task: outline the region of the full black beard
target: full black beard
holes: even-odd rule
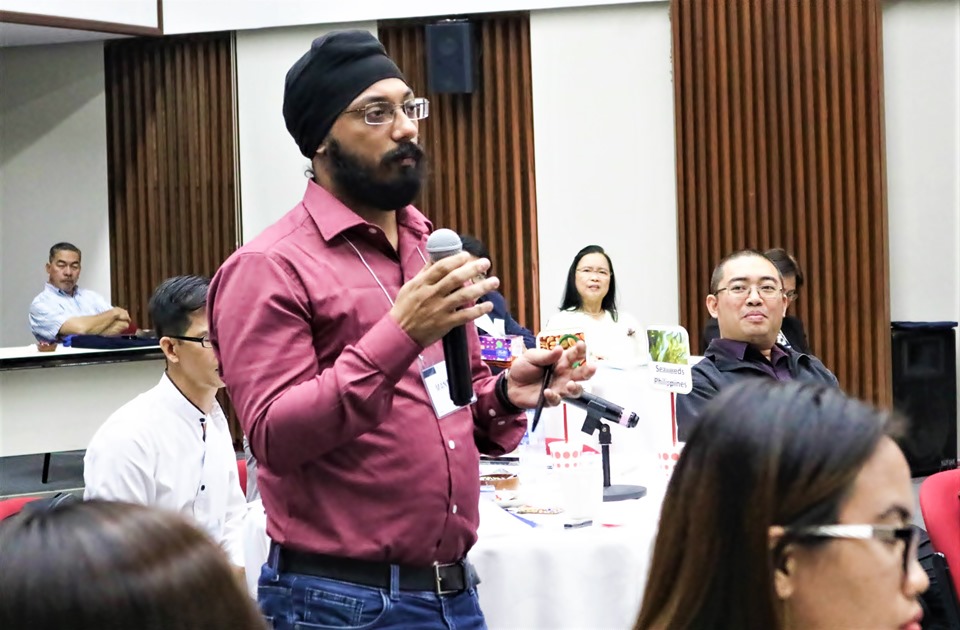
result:
[[[425,156],[423,150],[417,145],[411,142],[404,142],[395,149],[387,153],[377,165],[370,165],[348,152],[334,138],[328,138],[326,156],[329,161],[330,175],[339,192],[357,204],[385,211],[394,211],[413,202],[419,193],[425,178]],[[417,163],[413,166],[401,166],[400,161],[407,158],[413,158]],[[396,174],[391,174],[390,170],[396,170]]]

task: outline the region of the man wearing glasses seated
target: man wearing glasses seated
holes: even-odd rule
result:
[[[84,457],[85,497],[152,505],[181,513],[192,519],[222,546],[242,577],[243,555],[242,526],[247,506],[239,482],[236,458],[226,418],[215,397],[223,384],[218,373],[217,360],[209,340],[206,307],[208,279],[197,276],[177,276],[161,283],[151,298],[149,305],[150,316],[166,359],[166,369],[157,385],[124,405],[110,416],[93,437]]]
[[[727,385],[748,378],[766,378],[776,381],[802,380],[838,385],[837,379],[817,358],[777,343],[789,299],[785,293],[781,273],[768,257],[756,250],[743,250],[726,257],[715,269],[711,278],[710,294],[705,298],[708,311],[718,321],[720,338],[713,340],[704,352],[704,358],[692,370],[693,388],[691,393],[677,397],[676,414],[680,441],[685,441],[705,404]]]
[[[783,290],[788,302],[788,312],[799,297],[804,284],[804,275],[796,258],[781,247],[765,250],[764,255],[771,260],[780,272],[783,283]],[[785,347],[792,348],[798,352],[807,354],[811,352],[803,323],[797,316],[785,315],[781,325],[781,330],[778,336],[777,343]],[[705,324],[700,338],[700,352],[702,355],[712,341],[720,337],[718,322],[716,318],[710,317]]]

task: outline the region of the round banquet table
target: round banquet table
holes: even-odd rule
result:
[[[638,612],[652,555],[663,489],[647,484],[648,494],[643,499],[605,504],[591,526],[567,531],[559,524],[543,523],[548,517],[541,518],[537,527],[531,527],[508,515],[516,524],[499,523],[503,518],[492,511],[500,509],[488,501],[481,501],[481,523],[478,542],[468,555],[482,579],[478,589],[481,606],[491,630],[511,629],[622,629],[631,627]]]
[[[577,629],[619,629],[631,627],[638,611],[652,554],[663,488],[656,483],[646,483],[648,494],[643,499],[604,504],[590,527],[564,530],[562,516],[530,517],[539,524],[533,527],[512,516],[484,497],[480,504],[481,522],[478,541],[468,556],[482,578],[478,590],[481,606],[490,630]],[[265,532],[265,516],[261,502],[252,502],[245,523],[245,548],[248,589],[254,598],[260,569],[266,558],[269,542]]]

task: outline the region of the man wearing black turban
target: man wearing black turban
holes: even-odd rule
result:
[[[232,255],[216,274],[209,289],[210,334],[230,396],[258,463],[258,481],[272,547],[259,579],[259,602],[276,629],[302,624],[319,627],[485,628],[475,589],[477,579],[465,556],[477,538],[480,452],[497,456],[514,449],[525,431],[524,409],[536,406],[545,366],[554,365],[554,377],[545,395],[550,405],[582,391],[576,381],[590,377],[593,366],[571,367],[585,358],[584,345],[567,350],[531,350],[497,378],[480,362],[479,340],[471,322],[492,309],[475,301],[500,285],[496,277],[473,281],[489,269],[490,261],[463,253],[429,264],[424,252],[432,224],[410,204],[422,186],[425,164],[418,142],[419,122],[429,114],[429,102],[416,96],[380,43],[366,31],[341,31],[318,38],[286,75],[283,112],[286,126],[313,169],[302,203]],[[449,401],[441,338],[454,327],[466,325],[476,402],[460,408]]]

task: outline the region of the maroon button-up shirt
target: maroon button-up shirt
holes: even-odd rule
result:
[[[398,212],[399,243],[395,251],[380,228],[368,223],[311,180],[301,203],[228,259],[214,277],[209,292],[210,331],[224,379],[258,463],[258,482],[267,515],[267,531],[272,540],[296,550],[418,566],[461,559],[477,539],[479,486],[478,453],[501,454],[514,448],[524,433],[525,415],[512,415],[500,405],[494,392],[495,379],[481,362],[476,328],[467,326],[477,403],[438,420],[421,377],[422,368],[443,361],[442,343],[420,348],[388,314],[391,304],[377,280],[393,299],[403,284],[423,269],[430,224],[412,205]]]

